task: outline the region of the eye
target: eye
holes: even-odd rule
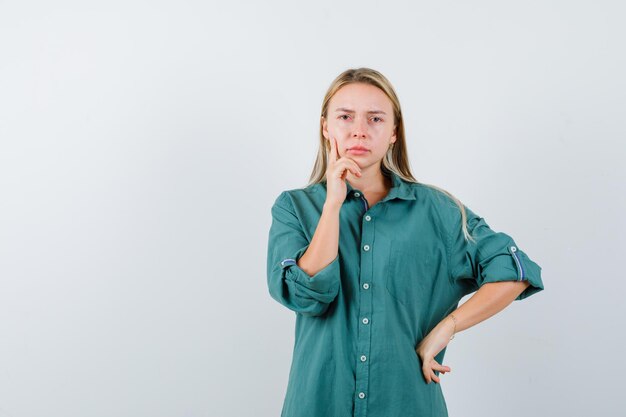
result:
[[[349,117],[349,115],[345,114],[341,115],[338,117],[338,118],[342,120],[347,120],[342,117]]]
[[[374,121],[382,121],[382,119],[380,117],[376,116],[371,119],[375,120],[373,119],[379,119]]]

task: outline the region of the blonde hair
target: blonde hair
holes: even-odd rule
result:
[[[319,183],[326,180],[327,158],[329,149],[326,144],[326,140],[323,134],[323,120],[327,119],[328,106],[331,99],[338,90],[347,84],[356,83],[364,83],[377,87],[384,92],[391,102],[394,110],[394,121],[396,128],[396,139],[382,160],[381,167],[382,174],[387,174],[391,171],[406,181],[420,184],[435,189],[451,199],[458,207],[461,213],[461,221],[463,234],[466,240],[474,240],[467,230],[467,216],[465,208],[462,202],[448,191],[431,184],[422,183],[416,180],[410,172],[402,114],[399,100],[393,87],[387,78],[379,72],[369,68],[362,67],[346,70],[335,78],[326,92],[322,105],[319,136],[319,146],[316,160],[307,186]]]

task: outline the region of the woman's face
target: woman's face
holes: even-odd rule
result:
[[[391,101],[382,90],[372,85],[361,83],[351,83],[340,88],[334,95],[329,102],[326,119],[322,119],[324,136],[328,139],[336,138],[340,157],[346,156],[354,160],[362,169],[378,164],[388,150],[389,144],[396,141],[393,108]],[[362,146],[365,150],[354,149]]]

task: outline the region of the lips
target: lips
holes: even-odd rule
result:
[[[360,155],[364,155],[368,153],[369,151],[368,149],[361,146],[359,146],[355,147],[349,148],[347,152],[352,155],[356,155],[354,156]]]

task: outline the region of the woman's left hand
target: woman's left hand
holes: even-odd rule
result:
[[[454,323],[451,318],[446,318],[439,323],[436,327],[432,329],[426,337],[420,342],[416,348],[416,352],[420,357],[422,364],[422,372],[427,383],[434,381],[438,384],[440,381],[439,377],[435,374],[435,370],[440,371],[443,375],[446,372],[451,372],[451,368],[438,363],[434,358],[449,342],[454,333]]]

